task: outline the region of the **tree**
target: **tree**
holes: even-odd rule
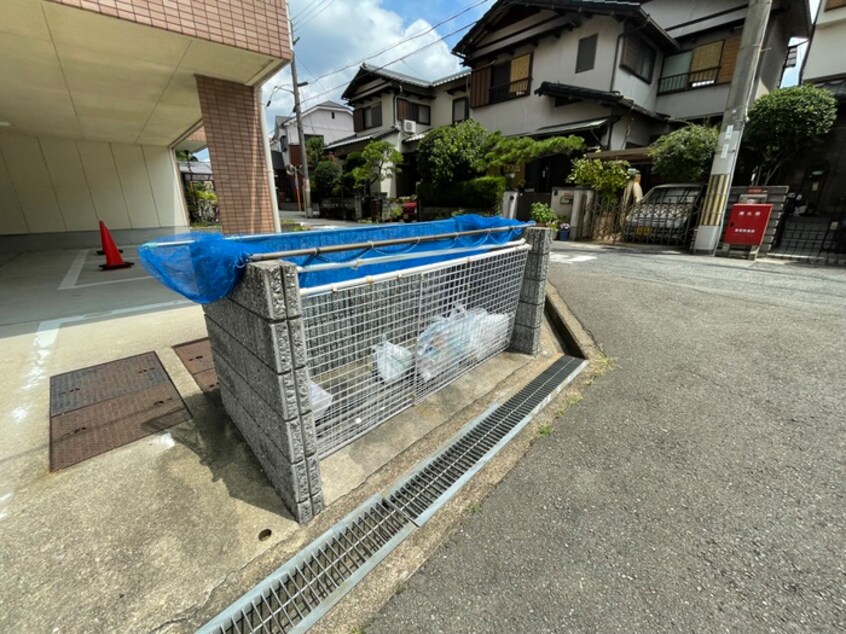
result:
[[[830,131],[837,117],[837,101],[829,91],[808,84],[774,91],[759,99],[750,110],[744,136],[745,148],[757,165],[755,183],[769,184],[786,162],[798,153],[818,141]]]
[[[580,158],[572,161],[572,171],[567,180],[581,186],[588,187],[596,191],[602,203],[613,203],[620,190],[624,189],[628,182],[630,165],[627,161],[617,160],[605,161],[598,159]]]
[[[701,182],[708,172],[715,154],[719,137],[719,131],[715,126],[693,124],[662,136],[649,148],[649,154],[653,161],[654,171],[669,181],[682,182]]]
[[[519,166],[544,157],[560,154],[569,154],[584,147],[584,140],[580,137],[575,136],[561,137],[554,137],[542,140],[536,140],[529,137],[504,137],[497,131],[491,136],[486,154],[484,159],[487,167],[496,168],[510,172],[516,172]]]
[[[400,166],[403,160],[403,156],[393,145],[386,141],[372,141],[361,151],[361,158],[363,162],[360,166],[353,168],[352,173],[356,188],[369,195],[372,186],[394,176],[400,172]]]
[[[306,154],[309,167],[316,166],[322,158],[325,151],[325,146],[323,138],[324,137],[319,136],[311,138],[306,141]]]
[[[322,198],[336,195],[340,193],[342,169],[336,160],[329,159],[325,159],[318,162],[312,174],[313,188],[316,195]]]
[[[484,158],[488,145],[489,134],[477,121],[467,120],[455,125],[438,128],[429,132],[420,142],[417,155],[419,172],[422,180],[428,184],[437,186],[470,180],[485,171]]]

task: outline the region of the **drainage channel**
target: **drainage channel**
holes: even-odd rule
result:
[[[575,378],[586,365],[588,361],[571,357],[562,357],[503,404],[493,407],[471,422],[452,439],[443,451],[419,465],[403,480],[396,485],[385,496],[391,504],[410,517],[417,526],[421,526],[536,415],[550,400]]]
[[[558,360],[503,404],[494,405],[462,429],[440,453],[420,464],[384,496],[374,495],[297,555],[265,579],[198,631],[202,634],[229,634],[266,633],[296,634],[307,631],[365,576],[413,531],[424,523],[487,462],[521,430],[554,396],[575,379],[587,364],[586,360],[565,356]]]

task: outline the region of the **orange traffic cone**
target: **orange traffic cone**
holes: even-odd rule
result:
[[[112,238],[110,233],[102,219],[99,224],[101,238],[102,250],[106,257],[106,263],[99,266],[104,270],[108,270],[126,268],[133,266],[133,262],[124,261]]]

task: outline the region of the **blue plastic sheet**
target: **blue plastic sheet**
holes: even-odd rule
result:
[[[514,220],[468,214],[445,220],[420,223],[376,225],[350,229],[318,230],[257,236],[226,237],[217,233],[192,232],[161,239],[142,245],[139,254],[143,266],[164,285],[194,302],[205,304],[219,300],[229,294],[239,283],[250,255],[334,245],[349,244],[505,227],[514,227],[511,231],[474,235],[436,241],[295,257],[284,259],[303,267],[316,264],[369,259],[401,254],[428,253],[422,257],[383,262],[365,266],[301,272],[299,276],[300,287],[308,288],[429,264],[460,257],[492,244],[501,244],[518,239],[525,224]],[[430,255],[434,251],[445,251],[440,254]]]

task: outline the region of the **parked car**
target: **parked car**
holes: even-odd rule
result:
[[[693,183],[680,183],[656,186],[650,190],[640,202],[635,204],[629,212],[624,215],[622,223],[622,235],[624,241],[639,241],[672,244],[687,244],[690,240],[698,219],[706,188],[705,184]]]

